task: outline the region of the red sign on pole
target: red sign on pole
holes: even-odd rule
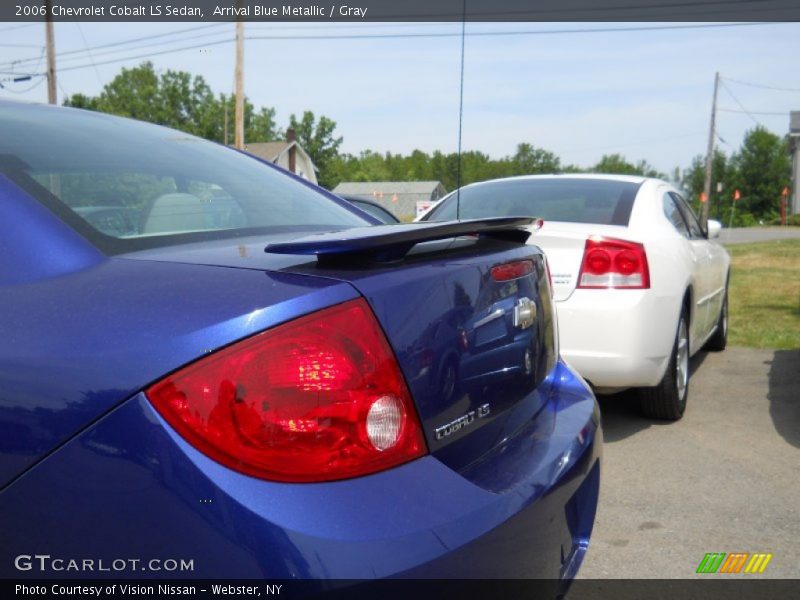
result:
[[[787,208],[787,198],[789,194],[789,190],[788,187],[784,187],[782,194],[780,205],[780,217],[782,226],[786,226],[787,222],[786,216]]]
[[[734,201],[738,201],[741,197],[740,191],[737,188],[734,192],[733,199]]]
[[[706,203],[707,201],[707,197],[705,193],[703,192],[701,192],[699,198],[701,203]]]

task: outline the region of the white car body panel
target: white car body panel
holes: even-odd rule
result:
[[[668,366],[684,301],[688,294],[690,309],[689,336],[690,355],[696,353],[715,331],[722,306],[730,262],[727,252],[713,240],[687,238],[674,227],[664,212],[662,202],[665,193],[681,194],[665,181],[640,177],[591,175],[565,175],[561,176],[531,176],[512,178],[518,180],[556,177],[621,180],[641,184],[632,206],[628,226],[546,221],[540,230],[533,233],[527,242],[542,248],[548,258],[557,308],[561,355],[600,392],[610,392],[632,387],[658,386]],[[641,243],[645,248],[650,278],[650,289],[576,289],[586,241],[591,236],[601,236]],[[493,182],[482,182],[474,186],[489,185]]]

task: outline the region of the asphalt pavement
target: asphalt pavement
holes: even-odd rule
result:
[[[686,413],[679,422],[660,422],[640,416],[635,393],[599,397],[605,434],[600,500],[593,536],[579,578],[692,578],[706,552],[772,552],[772,559],[762,577],[800,579],[800,350],[778,351],[731,347],[720,353],[700,353],[692,359],[693,372]]]
[[[800,238],[800,227],[751,227],[749,228],[724,228],[721,233],[718,241],[724,244],[735,244],[797,238]]]

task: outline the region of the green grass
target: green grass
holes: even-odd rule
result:
[[[726,246],[732,258],[731,277],[729,295],[729,344],[734,345],[761,348],[788,349],[800,348],[800,239],[783,240]]]

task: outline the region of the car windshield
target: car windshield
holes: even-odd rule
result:
[[[399,223],[398,219],[387,210],[368,201],[363,201],[356,198],[349,198],[349,201],[360,209],[366,212],[377,219],[381,221],[381,223],[388,224]]]
[[[455,191],[447,197],[423,220],[438,221],[510,216],[534,216],[549,221],[618,225],[627,226],[635,196],[640,184],[632,182],[606,179],[572,178],[543,178],[539,179],[514,179],[494,181],[461,188],[459,202]]]
[[[368,224],[364,219],[320,192],[247,155],[178,131],[134,121],[79,110],[53,109],[43,106],[0,103],[0,172],[18,184],[100,248],[113,253],[198,240],[295,231],[335,230]]]

